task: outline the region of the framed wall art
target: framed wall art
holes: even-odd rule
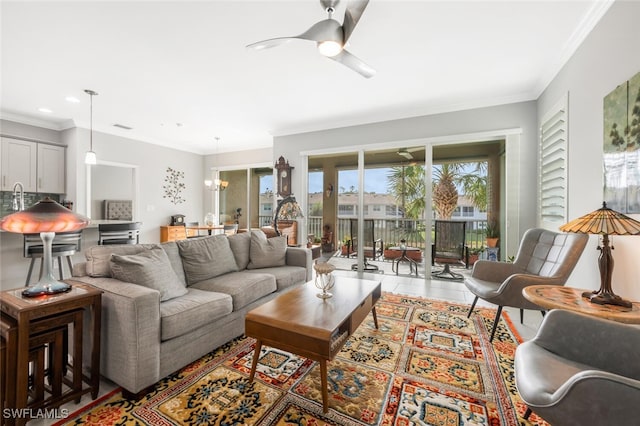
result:
[[[604,118],[604,199],[609,207],[617,211],[625,213],[640,213],[640,72],[619,86],[605,97],[603,106]]]

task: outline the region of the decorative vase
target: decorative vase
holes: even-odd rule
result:
[[[326,262],[320,262],[322,263],[315,262],[314,267],[316,274],[315,280],[314,282],[316,287],[323,291],[315,295],[322,299],[332,298],[333,294],[327,291],[334,287],[335,279],[332,273],[335,269],[335,266]]]
[[[204,222],[206,226],[213,226],[214,224],[214,215],[211,213],[207,213],[205,216]]]

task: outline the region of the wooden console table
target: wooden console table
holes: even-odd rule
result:
[[[349,336],[355,331],[367,315],[372,311],[376,329],[378,325],[375,304],[381,296],[381,282],[336,276],[335,286],[330,290],[334,297],[324,300],[316,296],[320,291],[313,282],[309,282],[277,297],[247,313],[245,320],[245,334],[257,339],[249,381],[253,380],[263,344],[281,349],[320,362],[323,411],[328,412],[327,361],[332,359],[339,352]]]
[[[2,312],[15,320],[17,324],[16,366],[15,407],[6,407],[20,409],[27,408],[29,348],[30,333],[38,330],[32,330],[33,323],[44,324],[48,322],[55,323],[56,319],[78,309],[87,309],[90,313],[90,333],[92,341],[90,373],[90,377],[86,378],[81,374],[73,378],[75,385],[70,390],[54,401],[55,407],[74,399],[79,401],[83,394],[90,392],[93,399],[97,398],[99,390],[101,314],[101,299],[102,291],[91,286],[72,280],[66,280],[72,287],[69,292],[46,296],[32,297],[23,297],[21,293],[25,288],[2,291],[0,295],[0,308]],[[83,334],[82,329],[78,330],[74,329],[73,360],[74,365],[82,364],[82,344]],[[23,424],[29,419],[16,419],[16,424]],[[89,384],[88,388],[82,388],[83,381]]]
[[[564,309],[571,310],[599,317],[624,323],[636,324],[640,324],[640,303],[634,302],[631,310],[619,306],[611,305],[601,305],[590,302],[588,299],[582,297],[582,293],[588,290],[556,285],[532,285],[524,288],[522,292],[524,297],[528,300],[545,309]]]

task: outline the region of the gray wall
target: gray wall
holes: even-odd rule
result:
[[[568,183],[569,187],[568,216],[570,220],[595,210],[601,206],[603,199],[603,98],[619,85],[640,71],[640,56],[636,42],[640,39],[640,26],[637,21],[640,16],[640,2],[616,1],[585,41],[546,89],[538,101],[538,116],[542,116],[564,94],[569,93],[568,144]],[[613,236],[615,265],[612,284],[614,292],[628,298],[640,301],[640,265],[636,257],[640,249],[640,236]],[[597,263],[598,251],[596,251],[597,237],[593,236],[568,284],[580,288],[598,289],[600,284]],[[640,215],[634,214],[635,219],[640,220]]]

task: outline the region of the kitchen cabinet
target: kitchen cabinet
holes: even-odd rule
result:
[[[35,192],[60,194],[65,193],[65,146],[41,143],[10,138],[1,138],[1,191],[12,191],[16,182],[22,183],[25,192]]]

